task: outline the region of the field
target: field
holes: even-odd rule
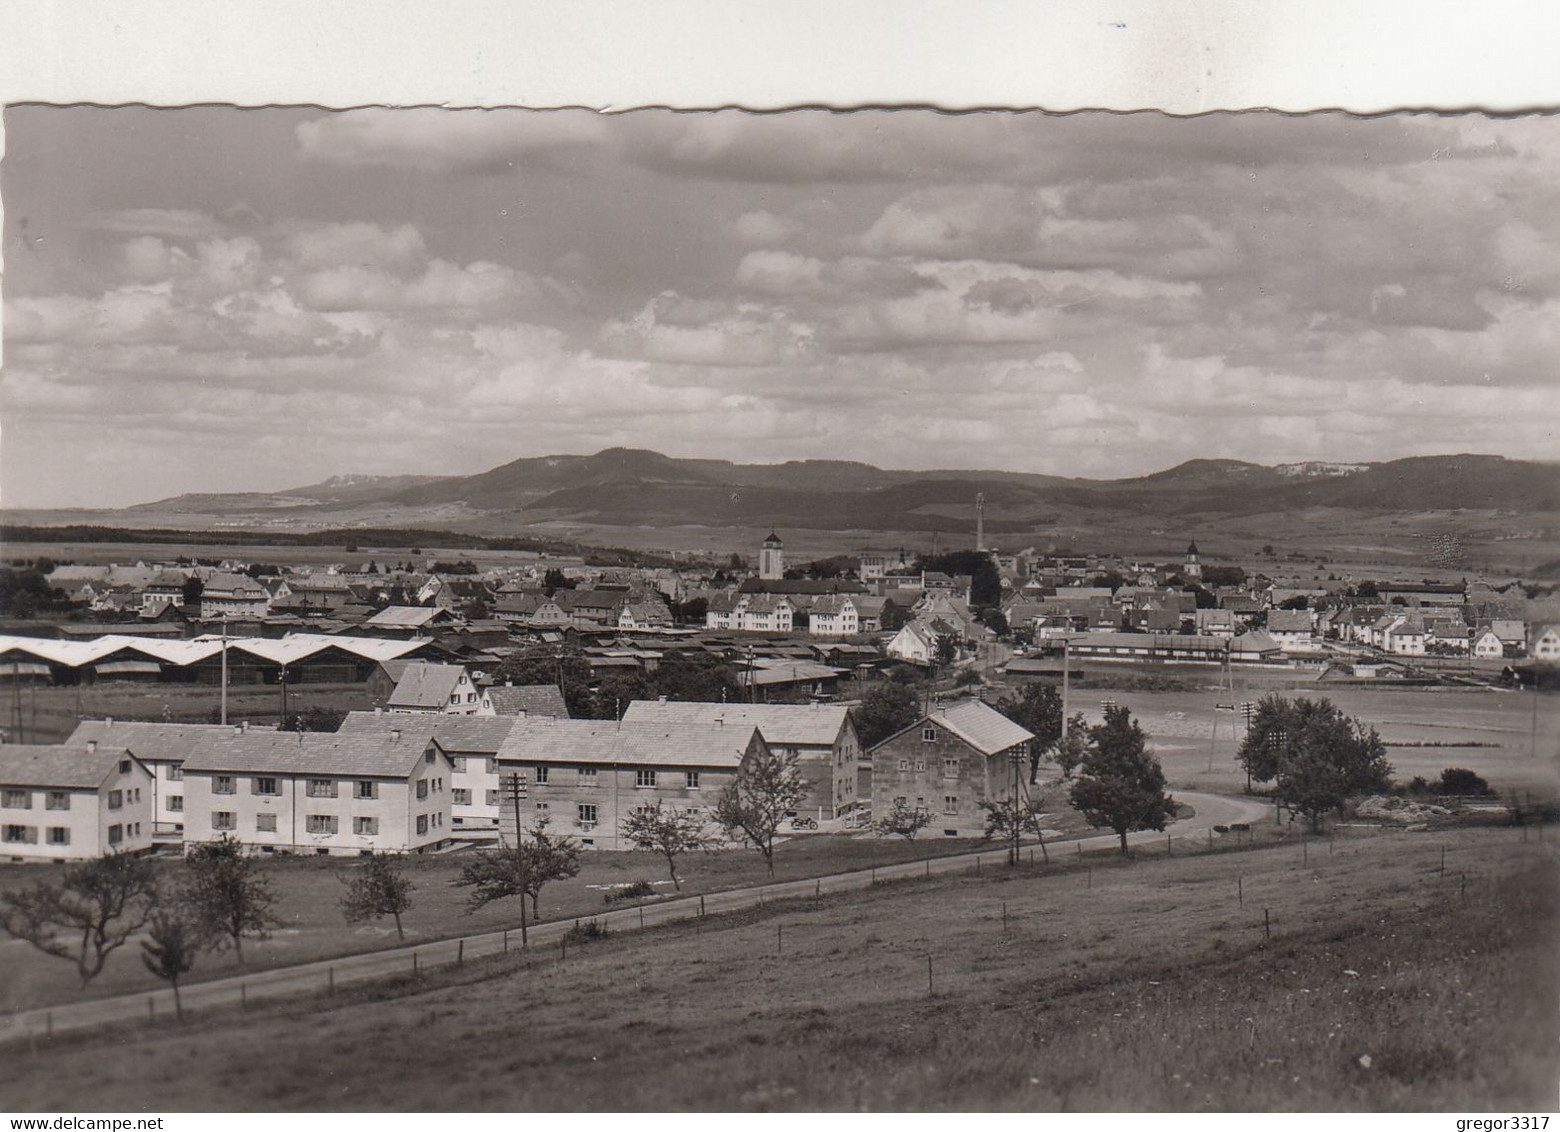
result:
[[[1302,858],[1294,844],[1192,857],[1142,859],[1087,871],[1063,864],[903,883],[625,935],[547,954],[501,956],[308,1000],[211,1013],[8,1048],[0,1105],[14,1110],[1043,1110],[1388,1110],[1457,1112],[1547,1110],[1556,1095],[1556,873],[1553,846],[1506,829],[1369,836]]]
[[[355,861],[337,858],[298,857],[261,862],[276,897],[274,910],[281,924],[267,940],[245,942],[246,972],[396,946],[399,942],[391,921],[348,926],[339,909],[343,878],[351,875]],[[0,936],[0,1013],[154,988],[160,984],[143,968],[135,940],[113,956],[103,974],[83,990],[70,963],[43,955],[25,943]],[[413,910],[403,919],[409,943],[519,926],[519,905],[508,899],[478,912],[468,911],[468,889],[456,886],[464,854],[406,857],[405,865],[416,886]],[[792,838],[777,847],[775,880],[803,878],[980,847],[925,839],[908,845],[898,838],[882,840],[818,834]],[[539,908],[544,920],[584,918],[602,911],[611,888],[642,880],[651,884],[658,895],[674,892],[662,857],[645,853],[585,853],[581,875],[546,888]],[[683,893],[708,893],[768,880],[761,859],[754,851],[733,849],[692,855],[678,862]],[[49,878],[46,866],[0,864],[0,892]],[[192,982],[234,974],[240,969],[232,953],[202,956],[191,978]],[[1052,823],[1063,832],[1083,829],[1081,818],[1065,807]],[[175,880],[182,865],[172,858],[159,864]]]

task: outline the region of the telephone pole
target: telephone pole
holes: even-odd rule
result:
[[[528,947],[528,925],[526,905],[527,867],[523,843],[521,817],[521,802],[527,795],[527,781],[523,772],[518,771],[505,778],[504,786],[507,798],[513,805],[515,825],[515,852],[518,880],[520,888],[521,942],[522,951]]]

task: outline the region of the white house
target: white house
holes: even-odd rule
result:
[[[1530,655],[1535,659],[1550,660],[1560,659],[1560,625],[1535,626],[1534,635],[1529,650]]]
[[[185,845],[230,836],[261,852],[289,852],[331,855],[420,851],[440,847],[451,837],[452,761],[432,738],[433,722],[402,715],[403,726],[380,733],[270,732],[253,731],[203,740],[184,762]]]
[[[1381,647],[1384,651],[1397,655],[1424,655],[1426,651],[1426,635],[1423,623],[1416,616],[1398,616],[1383,633]]]
[[[1505,654],[1505,646],[1500,638],[1491,627],[1486,627],[1476,633],[1472,641],[1471,649],[1474,657],[1484,659],[1501,659]]]
[[[481,692],[465,668],[459,665],[428,663],[411,663],[403,671],[387,703],[388,710],[397,713],[438,713],[456,715],[477,715],[480,710]]]
[[[822,595],[814,602],[809,612],[808,631],[811,636],[831,637],[852,636],[860,632],[859,611],[851,598],[844,595]]]
[[[1309,610],[1287,610],[1273,609],[1267,614],[1266,633],[1284,649],[1309,648],[1313,642],[1313,627],[1312,615]]]
[[[919,665],[930,665],[936,661],[938,634],[928,626],[918,621],[913,621],[905,624],[889,642],[885,650],[890,657]]]
[[[747,593],[729,599],[720,594],[710,600],[706,613],[706,628],[758,632],[791,632],[794,623],[795,607],[784,595]]]
[[[271,601],[271,594],[262,584],[244,575],[230,574],[216,574],[206,581],[200,597],[201,616],[208,618],[226,615],[236,617],[263,617],[268,611]]]
[[[81,744],[44,745],[0,744],[0,859],[29,860],[83,860],[114,853],[143,851],[152,847],[152,772],[130,752],[89,741]]]

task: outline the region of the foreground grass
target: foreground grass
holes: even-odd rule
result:
[[[358,1109],[676,1109],[1483,1110],[1548,1106],[1556,1081],[1556,862],[1550,844],[1513,842],[1508,831],[1467,831],[1442,836],[1379,836],[1302,860],[1292,848],[925,880],[616,938],[545,956],[506,956],[317,1001],[234,1012],[8,1049],[0,1105],[14,1109],[283,1110]]]

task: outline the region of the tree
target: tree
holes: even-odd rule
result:
[[[152,918],[148,938],[141,942],[143,963],[152,974],[170,983],[175,998],[176,1016],[182,1021],[182,1002],[178,981],[193,968],[202,944],[199,931],[193,920],[181,909],[171,908],[158,911]]]
[[[544,572],[543,581],[544,592],[551,598],[559,589],[576,589],[576,583],[565,575],[560,568],[550,568]]]
[[[1042,852],[1049,859],[1044,844],[1040,820],[1043,815],[1037,802],[1027,797],[1003,797],[978,801],[977,806],[985,813],[986,821],[983,840],[1007,841],[1010,845],[1009,864],[1017,864],[1017,843],[1024,835],[1031,835],[1040,840]]]
[[[187,854],[186,861],[190,876],[185,898],[201,934],[214,949],[232,945],[239,965],[244,963],[242,944],[245,935],[266,940],[270,928],[281,923],[271,913],[274,898],[268,878],[256,870],[256,861],[245,854],[242,843],[224,834],[220,839],[195,845]]]
[[[7,568],[0,570],[0,616],[29,618],[42,614],[65,612],[74,606],[62,588],[49,586],[44,575],[32,568],[18,570]]]
[[[874,830],[881,836],[901,836],[908,842],[913,842],[918,833],[932,823],[932,815],[924,808],[911,808],[903,799],[896,799],[884,816],[873,823]]]
[[[456,885],[473,888],[469,900],[470,910],[475,911],[496,900],[519,896],[530,899],[533,916],[539,914],[539,895],[548,883],[577,875],[580,868],[580,844],[570,836],[555,837],[547,833],[547,820],[541,819],[529,830],[530,840],[521,837],[519,846],[478,852],[464,867]]]
[[[1005,696],[993,705],[995,709],[1034,735],[1035,739],[1029,747],[1029,781],[1032,786],[1037,781],[1039,765],[1046,751],[1050,750],[1061,739],[1062,725],[1062,705],[1060,693],[1054,686],[1032,681],[1025,686],[1019,697]]]
[[[914,690],[904,684],[885,683],[876,685],[867,691],[859,705],[851,709],[862,750],[867,752],[881,741],[915,723],[920,717],[920,701]]]
[[[405,936],[401,917],[411,906],[412,881],[404,875],[404,865],[398,856],[374,852],[352,878],[343,877],[346,888],[340,903],[345,920],[349,923],[356,923],[389,915],[393,917],[399,939],[404,940]]]
[[[1088,745],[1088,730],[1085,716],[1080,711],[1068,717],[1065,735],[1057,740],[1054,758],[1064,778],[1071,778],[1074,772],[1081,764]]]
[[[289,713],[280,720],[279,729],[284,731],[337,732],[346,716],[346,711],[320,706],[312,706],[299,711]]]
[[[1000,637],[1006,637],[1011,630],[1006,617],[999,608],[993,606],[981,609],[978,614],[981,624]]]
[[[197,576],[193,575],[184,580],[181,586],[181,593],[183,605],[193,607],[198,606],[205,588],[203,580]]]
[[[881,630],[885,632],[896,632],[904,626],[909,619],[908,611],[903,609],[892,599],[885,599],[884,603],[880,612],[879,623]]]
[[[951,576],[966,575],[971,576],[970,605],[999,605],[1001,600],[1001,579],[995,564],[990,555],[982,551],[955,551],[944,554],[919,556],[915,568],[926,571],[941,571]]]
[[[1327,699],[1313,700],[1302,696],[1293,700],[1271,694],[1259,702],[1238,757],[1254,781],[1273,781],[1275,802],[1308,819],[1314,831],[1319,831],[1325,814],[1342,807],[1350,796],[1388,788],[1392,766],[1386,760],[1385,749],[1375,729],[1347,716]]]
[[[0,895],[0,929],[51,956],[74,961],[83,987],[101,972],[109,956],[147,923],[160,903],[155,867],[144,857],[122,854],[111,854],[98,859],[65,866],[63,875]]]
[[[798,757],[795,753],[779,754],[765,746],[744,760],[732,780],[719,795],[711,816],[731,835],[749,844],[763,855],[769,875],[773,875],[774,841],[780,826],[806,799],[809,788],[800,771]]]
[[[676,869],[676,858],[684,853],[707,849],[718,843],[719,839],[705,833],[705,821],[694,811],[673,806],[664,808],[659,798],[653,807],[643,807],[632,812],[622,823],[622,836],[633,843],[636,849],[660,853],[665,858],[674,887],[680,891],[680,881]]]
[[[1121,852],[1127,854],[1127,833],[1139,830],[1162,830],[1174,813],[1174,799],[1164,791],[1165,779],[1159,760],[1146,750],[1144,733],[1127,708],[1117,705],[1106,708],[1104,723],[1088,729],[1088,741],[1079,770],[1079,776],[1070,793],[1070,801],[1093,826],[1110,828],[1119,835]]]
[[[939,666],[945,666],[953,664],[958,658],[958,642],[948,633],[937,633],[935,637],[934,663]]]

